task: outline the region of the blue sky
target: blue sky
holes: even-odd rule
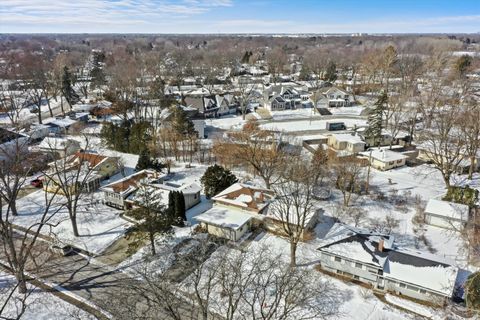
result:
[[[480,0],[378,0],[372,1],[360,0],[177,0],[2,0],[0,6],[0,33],[30,33],[35,32],[74,33],[352,33],[356,32],[373,33],[412,33],[439,32],[443,33],[480,32]]]

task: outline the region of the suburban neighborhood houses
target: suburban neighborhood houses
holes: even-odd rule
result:
[[[80,2],[57,5],[65,16],[53,27],[51,13],[38,3],[48,33],[16,31],[0,34],[0,319],[214,319],[237,320],[256,319],[287,320],[476,319],[480,318],[480,34],[473,32],[418,32],[399,24],[408,31],[362,33],[364,22],[351,22],[358,32],[344,34],[350,14],[334,24],[341,33],[282,32],[283,28],[306,28],[300,18],[294,22],[278,11],[278,3],[244,1],[251,12],[241,20],[196,20],[218,11],[242,10],[239,1],[164,1]],[[319,4],[301,0],[296,9],[283,2],[284,10],[296,16],[298,10],[314,29],[320,27],[309,16],[335,7],[351,12],[344,4]],[[428,15],[427,24],[478,20],[472,7],[459,18]],[[30,12],[36,4],[5,4],[5,12],[14,17],[25,10],[25,20],[34,21]],[[152,28],[172,20],[184,22],[185,28],[171,34]],[[276,32],[226,32],[237,25],[248,31],[251,25]],[[278,20],[257,21],[255,16],[268,8]],[[209,23],[219,29],[213,33],[200,31]],[[427,0],[434,8],[452,7]],[[387,4],[374,4],[384,15]],[[103,27],[92,33],[84,25]],[[73,23],[75,32],[60,29]],[[7,18],[0,28],[18,19]],[[194,25],[199,32],[185,33]]]

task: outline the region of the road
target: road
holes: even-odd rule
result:
[[[159,312],[159,304],[153,306],[148,303],[149,298],[155,299],[155,297],[146,297],[151,295],[145,283],[135,279],[113,267],[96,263],[92,259],[76,254],[69,256],[54,254],[49,250],[49,244],[44,241],[37,241],[33,254],[36,262],[40,267],[31,264],[28,269],[28,274],[40,281],[48,284],[63,292],[71,293],[106,312],[102,315],[97,312],[95,316],[106,319],[110,316],[114,319],[130,319],[134,318],[153,319],[166,319]],[[194,310],[192,315],[192,309],[185,301],[185,307],[179,307],[183,319],[197,319],[199,312]],[[6,261],[3,249],[0,253],[0,261]],[[20,236],[16,242],[20,247]],[[82,307],[82,303],[77,304],[77,306]]]

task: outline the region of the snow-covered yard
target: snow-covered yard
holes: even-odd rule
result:
[[[348,129],[355,126],[366,126],[367,121],[363,119],[354,119],[342,118],[326,120],[320,120],[313,118],[310,120],[293,121],[283,122],[272,122],[260,125],[264,129],[271,130],[275,130],[288,132],[305,131],[311,131],[326,130],[326,122],[344,122]]]
[[[71,222],[69,218],[67,208],[64,206],[65,198],[59,195],[56,196],[50,209],[48,217],[51,217],[48,222],[49,226],[44,226],[41,233],[47,236],[55,237],[63,243],[73,245],[78,248],[82,249],[94,254],[99,254],[121,236],[123,236],[126,230],[131,224],[120,217],[120,211],[107,206],[102,203],[102,195],[99,191],[90,195],[86,195],[80,199],[78,207],[77,220],[80,236],[76,238],[73,234]],[[45,192],[41,189],[18,200],[17,205],[19,215],[12,220],[14,224],[25,227],[28,227],[38,222],[45,209]],[[47,194],[49,198],[53,194]]]
[[[25,312],[21,318],[23,319],[40,320],[57,320],[78,319],[87,320],[96,318],[88,313],[64,301],[50,293],[45,292],[30,285],[25,302],[27,306]],[[24,296],[15,292],[13,297],[9,302],[0,317],[7,319],[15,319],[18,314],[18,310],[21,306],[21,302]],[[15,286],[15,279],[11,276],[4,273],[0,272],[0,305],[3,305],[7,296]]]

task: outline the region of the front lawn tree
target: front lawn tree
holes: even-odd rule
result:
[[[77,237],[80,236],[77,223],[78,210],[81,200],[85,198],[87,194],[91,194],[94,190],[93,186],[95,178],[94,166],[101,160],[100,155],[92,153],[87,153],[80,151],[68,157],[53,162],[51,168],[43,173],[44,177],[44,186],[51,192],[58,193],[62,195],[64,199],[64,206],[67,208],[72,227],[73,234]],[[88,150],[89,140],[85,135],[85,150]],[[51,149],[52,155],[55,151],[55,146],[52,144]]]
[[[215,195],[229,187],[238,181],[235,175],[229,170],[216,164],[207,168],[206,173],[201,177],[201,182],[204,188],[206,197],[210,198]]]
[[[138,221],[132,228],[130,232],[127,236],[127,239],[131,240],[128,250],[133,251],[139,248],[147,241],[150,245],[152,255],[156,254],[155,236],[160,235],[166,238],[171,237],[174,232],[172,227],[176,221],[170,214],[169,216],[167,207],[161,203],[159,196],[154,194],[154,189],[143,184],[138,190],[136,194],[136,202],[139,208],[135,209],[130,212],[130,215]]]

